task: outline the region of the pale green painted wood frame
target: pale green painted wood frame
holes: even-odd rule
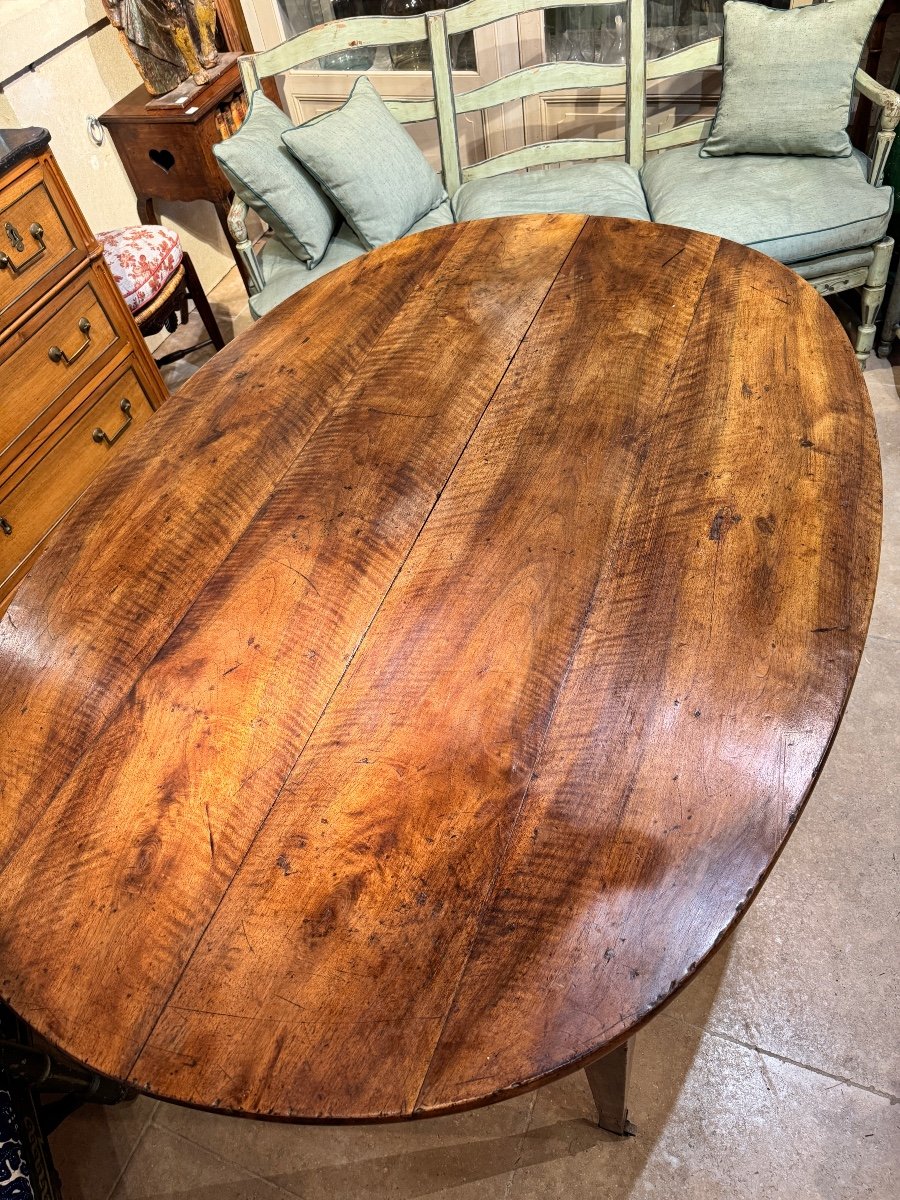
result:
[[[537,143],[499,155],[461,169],[444,176],[451,197],[460,183],[536,166],[622,156],[639,166],[642,161],[644,0],[625,0],[630,42],[639,37],[641,48],[639,59],[630,52],[623,67],[586,63],[545,63],[513,73],[455,98],[450,72],[433,70],[436,110],[445,114],[446,123],[456,145],[450,156],[458,162],[459,152],[455,113],[470,112],[552,91],[575,87],[593,87],[626,84],[626,137],[622,139],[576,138]],[[433,46],[445,37],[465,33],[501,19],[517,16],[535,10],[570,6],[572,0],[472,0],[457,7],[428,14],[429,36],[434,64]],[[624,0],[582,0],[584,7],[606,7]],[[441,141],[442,165],[448,166]]]
[[[385,46],[427,40],[430,46],[434,100],[386,100],[387,109],[402,123],[436,119],[444,183],[451,197],[463,182],[537,166],[621,156],[639,170],[647,154],[703,140],[709,133],[711,120],[694,121],[654,135],[646,132],[647,85],[689,72],[722,65],[722,38],[712,38],[658,59],[646,59],[645,0],[580,0],[588,7],[625,3],[628,50],[624,66],[569,62],[545,63],[518,71],[457,96],[453,90],[448,37],[531,11],[571,6],[571,0],[471,0],[454,8],[412,17],[358,17],[319,25],[270,50],[239,58],[243,82],[248,95],[259,87],[261,79],[279,74],[319,57],[358,46]],[[572,138],[534,144],[462,167],[456,116],[559,89],[625,85],[625,138]],[[900,96],[858,69],[854,85],[879,110],[879,123],[871,149],[870,184],[879,187],[900,116]],[[874,339],[874,314],[883,294],[892,241],[886,238],[874,246],[874,258],[862,282],[863,318],[856,350],[864,358]],[[230,215],[230,229],[257,288],[264,287],[264,277],[246,232],[246,206],[236,199]],[[829,272],[824,258],[821,276],[809,281],[824,294],[860,285],[856,272]]]
[[[448,37],[531,11],[571,6],[570,0],[472,0],[457,7],[413,17],[361,17],[326,23],[304,32],[274,49],[240,57],[239,64],[245,88],[250,95],[264,79],[328,54],[360,46],[382,46],[429,40],[434,90],[434,100],[390,100],[385,103],[394,116],[403,123],[437,119],[444,181],[451,195],[463,181],[545,164],[620,156],[639,170],[647,153],[704,139],[709,132],[710,120],[691,122],[648,137],[645,118],[647,84],[722,64],[722,38],[712,38],[658,59],[646,60],[644,0],[582,0],[587,8],[626,4],[629,54],[625,66],[559,61],[526,68],[457,96],[453,93]],[[626,128],[624,139],[578,138],[535,144],[462,168],[455,116],[548,92],[570,88],[592,88],[625,84],[626,92]],[[859,70],[856,74],[855,86],[881,109],[881,121],[872,150],[871,184],[879,185],[900,114],[900,97]]]

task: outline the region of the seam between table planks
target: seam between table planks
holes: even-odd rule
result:
[[[167,1000],[161,1008],[153,1025],[131,1066],[130,1071],[132,1075],[149,1043],[152,1039],[157,1027],[167,1014],[171,997],[176,993],[190,966],[193,959],[207,932],[230,891],[231,885],[238,876],[241,869],[239,865],[217,905],[206,926],[199,936],[191,955],[174,984]],[[548,289],[542,302],[517,345],[516,349],[491,395],[482,413],[482,417],[488,410],[495,396],[502,386],[503,381],[518,355],[529,333],[543,310],[553,288],[580,239],[585,235],[585,227],[589,223],[585,221],[582,225]],[[709,275],[712,270],[718,250],[718,244],[715,250],[710,254],[709,262],[697,291],[698,298],[697,303],[685,328],[684,339],[679,349],[673,354],[671,366],[669,370],[668,379],[662,386],[660,394],[664,397],[667,395],[671,378],[677,369],[683,350],[683,346],[695,322],[697,310],[700,304],[700,300],[706,288]],[[269,809],[255,833],[252,841],[241,861],[241,866],[253,847],[258,841],[275,808],[277,800],[282,792],[296,771],[296,762],[279,791],[279,795]],[[586,618],[590,608],[591,601],[598,585],[600,577],[598,572],[598,579],[592,587],[588,601],[585,607],[585,614],[580,621],[580,626],[575,641],[576,650],[581,639]],[[316,723],[316,728],[333,703],[333,699],[339,690],[344,677],[342,673],[342,677],[331,694]],[[411,552],[428,522],[441,497],[439,495],[410,547],[409,554]],[[405,558],[403,563],[393,579],[373,617],[373,620],[390,593],[397,579],[401,575],[405,562]],[[463,458],[467,447],[481,422],[479,417],[479,422],[474,428],[453,469],[455,471],[458,463]],[[510,826],[510,838],[514,835],[520,810],[518,810]],[[368,633],[370,626],[367,626],[366,632],[360,640],[354,653],[354,656],[362,645]],[[441,496],[453,474],[452,470],[441,490]],[[428,1057],[429,1064],[439,1042],[439,1038]],[[473,943],[478,931],[478,925],[476,925],[473,934]],[[706,238],[705,241],[718,243],[718,239]],[[636,471],[640,471],[641,464],[636,462]],[[567,664],[565,669],[567,673],[570,660],[567,655]],[[414,1106],[406,1111],[414,1114],[415,1108]],[[449,1014],[449,1007],[444,1018],[444,1024]],[[549,725],[549,717],[544,728],[545,732]],[[503,849],[504,857],[507,852],[508,846]],[[493,876],[491,883],[492,888],[496,877]],[[298,763],[304,751],[302,751],[297,760]]]
[[[651,469],[654,463],[658,465],[660,461],[659,454],[652,451],[653,444],[652,438],[658,432],[660,420],[666,415],[666,407],[668,403],[668,412],[671,413],[671,403],[669,399],[672,393],[671,375],[667,386],[664,374],[661,384],[655,393],[660,399],[662,406],[658,416],[651,417],[649,429],[641,440],[650,439],[651,459],[650,465],[645,465],[647,447],[639,442],[637,451],[638,459],[636,465],[633,460],[628,474],[635,479],[629,494],[633,494],[635,487],[640,486],[643,478],[646,484],[646,472]],[[563,1074],[568,1070],[572,1069],[587,1058],[593,1056],[597,1051],[587,1052],[566,1060],[555,1066],[552,1071],[536,1076],[528,1076],[528,1082],[522,1082],[519,1086],[504,1087],[502,1091],[496,1091],[483,1097],[481,1102],[488,1098],[496,1099],[503,1095],[510,1094],[514,1091],[531,1086],[539,1082],[545,1081],[557,1074]],[[480,1101],[469,1101],[455,1104],[451,1103],[424,1110],[410,1111],[406,1105],[404,1111],[393,1114],[397,1117],[430,1115],[440,1111],[452,1111],[456,1108],[469,1107]],[[689,317],[684,336],[686,342],[696,328],[700,299],[705,293],[707,282],[701,275],[696,293],[698,297],[696,304]],[[604,570],[606,579],[622,552],[621,537],[616,545],[612,549],[612,553],[606,557]],[[673,376],[679,367],[679,363],[684,361],[684,351],[683,346],[680,353],[676,347],[672,349],[673,360],[676,364],[671,373]],[[710,254],[706,273],[708,277],[713,269],[716,258],[716,251]],[[585,627],[583,622],[580,634],[576,628],[576,635],[581,642],[585,633]],[[613,527],[617,534],[621,529],[621,517]],[[421,1068],[421,1063],[427,1053],[427,1047],[424,1053],[416,1056]],[[518,819],[518,812],[513,819],[512,837],[515,837],[515,823]],[[598,574],[598,580],[591,595],[596,595],[596,590],[602,581]],[[548,727],[552,723],[553,709],[551,709],[551,713],[547,720]],[[538,769],[536,760],[532,773],[536,773]],[[366,1119],[356,1117],[345,1119],[353,1120]],[[257,1114],[260,1115],[275,1115],[271,1110],[268,1114]],[[616,1025],[609,1025],[608,1029],[613,1029]],[[639,459],[642,452],[644,453],[644,459]],[[333,1120],[339,1120],[342,1118],[329,1118]],[[445,992],[445,996],[450,990],[449,987]],[[519,353],[524,353],[524,347]],[[368,1119],[378,1119],[370,1116]],[[543,745],[543,737],[540,744]],[[576,654],[578,648],[576,644]],[[542,754],[539,749],[538,754]]]
[[[259,823],[246,849],[206,923],[199,932],[192,949],[127,1071],[129,1077],[134,1071],[181,982],[245,862],[262,833],[284,790],[293,776],[311,740],[330,707],[372,626],[403,570],[424,529],[439,503],[445,490],[517,357],[522,345],[541,313],[559,277],[588,225],[586,216],[582,222],[541,300],[477,418],[418,529],[411,540],[378,604],[374,609],[363,631],[295,759],[278,788],[276,794]]]
[[[620,551],[620,531],[628,515],[624,508],[610,540],[614,550],[601,566],[585,610],[585,615],[555,696],[523,796],[504,847],[498,859],[490,889],[478,913],[470,946],[410,1115],[417,1117],[428,1117],[469,1110],[481,1103],[512,1097],[562,1077],[597,1059],[643,1027],[655,1014],[667,1006],[716,951],[726,937],[738,925],[783,852],[816,785],[840,727],[862,657],[865,639],[874,604],[875,586],[871,588],[859,635],[859,651],[852,675],[846,680],[835,720],[828,739],[803,794],[789,816],[772,855],[727,921],[707,946],[665,992],[604,1028],[602,1035],[618,1029],[615,1036],[576,1053],[542,1073],[529,1076],[488,1093],[481,1102],[470,1099],[444,1102],[428,1108],[419,1106],[427,1086],[431,1067],[451,1018],[477,944],[482,924],[488,913],[514,841],[534,775],[538,770],[550,728],[572,666],[587,629],[588,620],[597,592],[614,567]],[[723,240],[718,238],[719,244],[709,266],[698,300],[663,393],[664,401],[632,453],[637,461],[632,483],[627,494],[629,499],[645,484],[649,445],[665,413],[673,381],[703,301]],[[859,438],[856,446],[862,476],[866,473],[865,461],[872,456],[866,445],[866,434],[875,429],[871,413],[859,423]],[[877,558],[883,511],[883,489],[880,455],[876,453],[875,464],[880,485],[877,507],[879,529],[875,545]],[[620,822],[628,797],[627,793],[618,805],[614,818]],[[856,493],[854,511],[858,513],[861,505]],[[867,394],[862,390],[867,410],[871,408]]]
[[[686,320],[683,337],[686,340],[694,326],[696,315],[700,302],[700,297],[704,294],[708,278],[713,268],[718,247],[717,239],[707,238],[706,241],[711,245],[704,256],[705,262],[700,263],[695,286],[696,303],[689,314],[685,314]],[[169,1006],[171,1002],[171,998],[177,991],[185,977],[192,960],[188,960],[181,972],[179,979],[175,983],[168,999],[159,1014],[142,1047],[132,1065],[132,1078],[143,1054],[151,1043],[157,1028],[171,1013]],[[683,343],[677,343],[673,349],[671,362],[668,368],[664,368],[661,383],[657,393],[663,402],[669,390],[669,380],[678,368],[683,352]],[[519,342],[520,348],[510,361],[492,393],[492,400],[502,387],[502,381],[506,376],[514,361],[518,361],[518,355],[522,353],[521,348],[534,324],[540,317],[540,312],[545,310],[546,298],[529,323],[529,328],[525,332]],[[585,616],[579,615],[573,637],[577,648],[584,628],[586,616],[591,604],[591,599],[594,595],[599,582],[599,569],[598,578],[589,584],[589,597],[585,609]],[[274,804],[254,836],[254,840],[244,857],[246,859],[247,855],[254,844],[258,844],[263,832],[264,827],[272,821],[272,812],[276,809]],[[571,255],[575,251],[578,240],[584,235],[584,226],[583,226],[557,272],[557,279],[564,269]],[[427,1071],[427,1064],[431,1061],[434,1051],[434,1047],[429,1051],[427,1047],[419,1058],[419,1070]],[[396,1114],[397,1118],[415,1114],[408,1101],[402,1111]],[[192,958],[195,962],[196,951],[203,942],[207,932],[203,931],[199,936],[197,944],[192,952]],[[333,697],[339,690],[339,685],[334,691],[320,717],[320,720],[333,705]],[[514,835],[518,813],[518,808],[512,816],[512,822],[510,826],[510,836]],[[145,1086],[153,1090],[153,1085],[149,1078],[143,1078],[140,1085]],[[640,471],[641,464],[636,458],[632,468],[633,473]],[[224,892],[216,908],[220,910],[226,899],[226,895]],[[208,930],[217,916],[214,912],[207,923]],[[232,882],[239,877],[241,867],[238,867],[232,878]],[[396,579],[402,575],[402,568],[390,585],[392,589],[396,583]],[[542,724],[545,730],[549,723],[549,716]],[[429,517],[420,528],[425,528],[431,518],[431,513]],[[465,454],[465,447],[457,461],[461,461]],[[484,412],[490,410],[491,400],[485,407]],[[568,663],[570,655],[565,655],[564,664]],[[156,1094],[164,1095],[173,1093],[165,1091]],[[437,499],[432,509],[432,514],[439,501]],[[554,691],[554,696],[561,686],[557,685]],[[473,937],[477,935],[477,925],[473,932]],[[385,601],[390,593],[390,589],[385,594]],[[472,436],[475,436],[478,426],[472,432]],[[618,519],[614,528],[618,528],[620,523]],[[452,987],[447,989],[448,996],[452,991]],[[296,775],[296,767],[292,771],[292,776]],[[544,295],[549,296],[550,290]],[[270,1112],[264,1115],[274,1115]],[[490,884],[493,885],[493,876]],[[362,639],[359,646],[363,645]],[[506,853],[505,847],[502,853]],[[565,664],[563,669],[567,670]],[[411,552],[413,547],[409,547]],[[553,710],[551,706],[551,716]],[[436,1023],[440,1022],[440,1017]],[[229,891],[231,885],[229,882]]]
[[[694,317],[691,316],[689,319],[689,323],[688,327],[689,331],[692,328],[696,328],[696,325],[694,323]],[[564,1073],[566,1069],[571,1069],[571,1066],[568,1067],[564,1066],[559,1068],[559,1073]],[[540,1081],[551,1077],[548,1075],[542,1075],[537,1077]],[[336,389],[338,399],[338,403],[340,403],[340,399],[341,393],[340,388]],[[424,1060],[425,1055],[419,1056],[419,1062],[421,1063],[422,1060]],[[616,553],[618,552],[616,546],[613,546],[613,552]],[[377,343],[377,338],[373,338],[373,346]],[[565,247],[560,247],[564,254],[566,254]],[[659,463],[659,456],[655,456],[655,461]],[[426,504],[428,499],[427,496],[424,499]],[[516,353],[511,350],[510,351],[511,355]],[[619,528],[619,524],[617,521],[617,526],[613,528]],[[536,773],[537,769],[535,765],[534,772]],[[540,308],[540,300],[538,300],[538,305]],[[659,427],[654,425],[652,421],[652,427]],[[575,234],[576,238],[581,234]],[[484,924],[482,924],[481,928],[484,928]],[[865,557],[869,557],[867,553]],[[588,582],[588,586],[590,586],[590,582]],[[847,687],[847,691],[851,689]],[[577,624],[576,626],[576,633],[577,631]],[[862,554],[859,555],[862,557]],[[521,353],[521,351],[517,353]],[[858,659],[857,664],[858,666]],[[709,264],[712,265],[712,263]],[[665,397],[665,391],[664,394]],[[184,978],[184,976],[181,977]],[[658,394],[659,396],[659,391]],[[529,793],[532,794],[534,793]],[[515,836],[515,831],[514,834]]]
[[[165,647],[187,620],[207,587],[271,501],[284,479],[293,469],[311,441],[325,422],[332,418],[359,386],[353,376],[338,390],[333,403],[313,426],[283,470],[273,481],[270,488],[205,578],[198,584],[190,600],[155,650],[91,736],[92,744],[100,739],[116,718],[138,685],[154,664]],[[35,829],[70,777],[78,768],[91,751],[91,747],[86,746],[19,839],[5,861],[0,862],[0,880],[5,875],[29,840]],[[397,321],[399,313],[395,313],[372,342],[367,354],[373,353]],[[429,279],[443,269],[443,258],[428,272]],[[463,228],[451,241],[448,250],[456,245],[465,232]],[[421,285],[412,284],[410,292],[414,295]],[[193,399],[189,391],[185,396],[185,400]]]
[[[553,719],[577,654],[583,640],[594,601],[601,584],[608,575],[618,554],[619,533],[627,515],[628,502],[641,484],[646,462],[645,448],[662,418],[673,380],[692,331],[720,251],[721,239],[716,239],[719,244],[711,259],[690,320],[685,330],[681,345],[673,361],[663,393],[663,401],[649,428],[631,452],[634,464],[632,482],[623,498],[622,509],[609,542],[614,547],[613,554],[599,564],[596,579],[585,603],[578,632],[574,640],[552,702],[542,734],[516,814],[511,822],[505,844],[497,858],[492,878],[476,918],[470,943],[440,1029],[425,1068],[420,1086],[410,1112],[414,1114],[420,1112],[420,1102],[427,1085],[431,1067],[451,1017],[480,934],[482,923],[496,896],[496,890],[515,838],[535,774],[538,768]]]

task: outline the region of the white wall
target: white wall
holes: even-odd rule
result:
[[[138,223],[135,196],[108,133],[101,148],[94,145],[87,132],[87,116],[98,116],[141,83],[140,76],[112,27],[104,20],[101,0],[0,0],[0,126],[45,126],[50,132],[52,149],[75,196],[94,232]],[[198,201],[190,204],[158,204],[161,222],[177,230],[208,292],[234,264],[228,245],[211,205]],[[29,64],[43,58],[31,71]]]

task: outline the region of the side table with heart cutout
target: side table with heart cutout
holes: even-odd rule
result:
[[[213,204],[245,283],[247,279],[246,269],[229,234],[227,220],[232,194],[212,154],[212,147],[234,123],[233,115],[244,94],[236,61],[209,84],[196,92],[185,109],[148,107],[148,93],[143,86],[136,88],[101,116],[100,123],[108,129],[136,194],[139,218],[142,224],[158,224],[155,202],[206,200]]]

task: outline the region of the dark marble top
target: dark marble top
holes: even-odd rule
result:
[[[0,129],[0,176],[21,161],[42,151],[50,141],[50,134],[47,129],[40,127],[30,127],[22,129]]]

